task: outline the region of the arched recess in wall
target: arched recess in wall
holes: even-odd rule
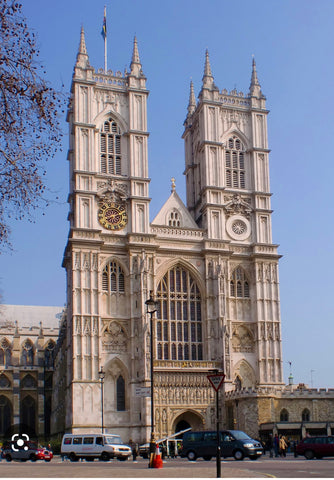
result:
[[[0,397],[0,436],[3,436],[10,427],[12,424],[12,405],[10,401],[6,396],[2,395]]]
[[[233,378],[235,383],[242,388],[250,388],[255,387],[255,380],[256,378],[254,370],[251,366],[246,360],[242,359],[235,366],[233,370]],[[241,386],[240,384],[241,381]]]
[[[112,316],[115,317],[119,316],[123,317],[127,315],[128,303],[127,295],[128,289],[128,281],[129,273],[121,260],[116,257],[110,257],[102,266],[99,277],[100,277],[99,281],[101,296],[102,315]]]
[[[104,390],[106,402],[105,406],[106,412],[123,412],[128,410],[130,405],[129,377],[127,369],[123,362],[119,358],[115,358],[106,364],[105,368],[106,374],[104,382]]]

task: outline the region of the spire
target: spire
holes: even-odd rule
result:
[[[203,83],[203,87],[210,87],[214,85],[214,81],[211,69],[209,55],[208,49],[206,49],[206,56],[205,61],[204,74],[202,79]]]
[[[175,190],[175,179],[173,176],[171,179],[171,192],[172,194]]]
[[[140,58],[139,56],[137,40],[136,35],[134,38],[133,49],[132,58],[130,66],[131,74],[134,75],[138,75],[141,71],[142,66],[140,62]]]
[[[87,51],[85,41],[84,27],[82,26],[81,25],[80,42],[79,49],[78,53],[83,54],[87,54]]]
[[[193,82],[191,79],[190,86],[190,91],[188,107],[188,115],[190,115],[195,111],[196,105],[196,101],[194,91],[194,87]]]
[[[84,29],[82,25],[81,29],[80,38],[80,42],[76,60],[76,66],[79,66],[84,68],[88,66],[89,65],[89,61],[86,47]]]
[[[258,96],[256,97],[262,96],[261,87],[258,80],[256,66],[255,59],[253,55],[252,66],[252,72],[250,88],[250,92],[251,96]]]

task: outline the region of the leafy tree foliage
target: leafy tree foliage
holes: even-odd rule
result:
[[[61,113],[65,99],[49,85],[43,77],[45,73],[38,60],[39,53],[35,33],[30,30],[22,13],[22,5],[12,0],[0,0],[0,247],[10,246],[10,235],[9,218],[20,220],[24,217],[33,220],[33,211],[45,202],[45,175],[46,161],[53,157],[61,145],[62,132],[60,127]]]

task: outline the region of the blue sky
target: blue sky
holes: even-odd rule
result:
[[[189,82],[193,79],[196,96],[201,86],[206,48],[208,48],[215,82],[218,87],[248,92],[251,74],[252,54],[256,60],[259,80],[269,108],[269,136],[274,242],[280,245],[280,280],[284,375],[287,382],[290,360],[295,383],[303,382],[315,387],[334,387],[333,360],[333,270],[334,262],[333,235],[333,154],[329,147],[333,139],[334,75],[333,49],[334,41],[334,2],[330,0],[237,0],[233,2],[225,0],[171,0],[167,2],[152,0],[123,0],[119,2],[100,0],[59,0],[52,2],[29,0],[24,3],[24,12],[30,25],[38,35],[41,58],[53,87],[68,91],[79,42],[80,28],[84,25],[90,62],[96,69],[104,66],[104,53],[101,32],[104,5],[107,4],[108,48],[108,69],[123,71],[130,63],[134,36],[137,36],[140,56],[150,93],[148,106],[150,187],[152,220],[170,193],[171,177],[176,177],[176,190],[185,202],[184,155],[182,135],[189,95]],[[65,273],[61,266],[68,230],[67,216],[68,168],[66,156],[68,142],[67,127],[65,123],[64,149],[48,164],[48,186],[61,198],[44,212],[35,213],[35,223],[12,223],[14,252],[0,254],[0,287],[4,303],[32,305],[63,305],[65,301]]]

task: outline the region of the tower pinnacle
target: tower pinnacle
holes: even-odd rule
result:
[[[190,115],[195,111],[196,105],[196,101],[194,91],[194,87],[193,82],[191,79],[190,86],[190,91],[188,107],[188,115]]]
[[[89,61],[86,47],[85,38],[84,28],[82,25],[81,30],[80,36],[80,40],[76,61],[76,66],[82,67],[84,68],[88,66],[89,65]]]
[[[203,83],[203,87],[212,87],[214,83],[213,75],[212,74],[210,62],[208,49],[206,49],[206,54],[204,70],[204,74],[202,79]]]
[[[253,96],[258,96],[256,97],[262,96],[261,88],[257,75],[256,64],[254,56],[253,55],[252,66],[252,72],[250,88],[250,94]]]
[[[137,76],[141,73],[142,66],[140,60],[138,49],[137,39],[135,35],[134,39],[132,57],[130,68],[131,74]]]

